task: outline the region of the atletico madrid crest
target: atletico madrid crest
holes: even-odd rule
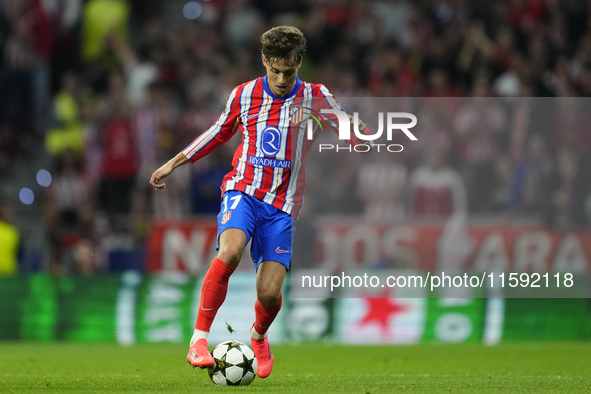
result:
[[[290,121],[295,124],[297,124],[301,123],[304,118],[304,108],[299,106],[295,106],[293,105],[289,107],[290,113]]]
[[[233,211],[228,211],[223,214],[223,215],[221,223],[223,225],[227,223],[230,220],[231,216],[231,212]]]

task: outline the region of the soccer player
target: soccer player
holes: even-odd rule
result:
[[[231,92],[224,111],[213,126],[207,130],[176,156],[153,173],[149,183],[158,191],[166,186],[161,181],[172,173],[175,168],[203,157],[227,141],[239,130],[242,134],[242,141],[233,158],[233,170],[225,176],[222,185],[221,209],[218,218],[218,253],[204,277],[197,320],[187,359],[192,366],[204,368],[214,365],[214,360],[208,350],[208,335],[213,321],[226,296],[229,279],[240,261],[245,246],[251,241],[251,255],[255,264],[257,299],[255,303],[255,321],[250,330],[252,347],[258,361],[257,375],[264,379],[271,373],[274,360],[267,339],[267,331],[282,306],[281,288],[290,266],[295,221],[302,205],[304,189],[304,162],[312,141],[304,141],[305,127],[290,127],[290,105],[299,98],[323,98],[332,108],[341,110],[340,106],[325,86],[301,81],[297,76],[306,47],[306,39],[300,30],[289,25],[272,28],[261,36],[262,62],[266,69],[267,75],[240,85]],[[359,120],[358,127],[363,132],[366,126]],[[360,143],[353,135],[351,143]]]

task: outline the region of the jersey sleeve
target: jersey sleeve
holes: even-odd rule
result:
[[[192,163],[205,156],[230,139],[236,132],[238,128],[235,121],[239,119],[240,109],[239,100],[237,99],[239,86],[232,91],[229,97],[224,111],[213,125],[190,144],[181,152],[186,156]]]
[[[336,99],[332,93],[328,89],[325,85],[319,84],[319,91],[321,96],[323,96],[326,101],[326,108],[328,108],[346,112],[341,105]],[[335,116],[330,114],[325,114],[324,117],[328,126],[334,133],[338,135],[339,131],[339,126]],[[351,129],[351,140],[345,140],[346,143],[352,145],[357,145],[362,144]]]

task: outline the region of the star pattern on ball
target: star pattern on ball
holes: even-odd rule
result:
[[[247,374],[249,372],[253,372],[251,373],[255,374],[253,367],[254,358],[250,360],[243,353],[243,362],[236,365],[243,369],[243,373],[242,377],[244,378]]]
[[[254,355],[247,344],[237,341],[227,341],[218,345],[211,353],[214,357],[215,363],[212,367],[208,368],[208,373],[214,384],[222,386],[245,386],[251,383],[256,376],[256,364]]]
[[[215,362],[215,364],[214,369],[212,373],[219,371],[223,374],[224,378],[226,376],[225,372],[226,366],[227,368],[226,358],[226,354],[224,354],[221,358],[221,359],[214,358]]]

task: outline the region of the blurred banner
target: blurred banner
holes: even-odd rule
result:
[[[215,249],[216,245],[217,225],[215,218],[208,217],[200,219],[183,221],[157,221],[152,224],[150,233],[146,243],[146,267],[149,272],[176,271],[192,274],[201,274],[206,272],[212,260],[217,254]],[[250,256],[250,244],[245,250],[239,268],[250,272],[253,266]]]
[[[443,298],[439,299],[401,298],[334,298],[296,299],[289,297],[289,280],[283,291],[286,296],[284,306],[272,328],[272,341],[324,340],[345,343],[381,343],[404,344],[428,342],[439,343],[481,342],[493,345],[502,340],[574,340],[591,339],[591,305],[587,299],[499,299]],[[169,273],[157,276],[127,272],[122,275],[90,278],[37,275],[0,279],[0,340],[114,342],[124,345],[164,342],[187,343],[192,334],[199,301],[201,278],[177,273]],[[210,338],[211,343],[232,339],[248,342],[250,327],[254,319],[255,275],[238,272],[231,277],[228,296],[215,321]]]
[[[371,274],[381,281],[374,286],[364,285],[362,289],[383,288],[389,275],[421,275],[422,285],[408,284],[390,286],[398,297],[543,297],[582,298],[591,297],[591,231],[557,231],[532,222],[471,221],[455,218],[444,221],[406,221],[382,223],[361,218],[318,217],[310,223],[298,222],[294,247],[292,295],[296,297],[361,297],[360,292],[343,289],[330,289],[331,282],[304,287],[302,276],[349,276]],[[215,255],[216,225],[211,219],[179,222],[159,222],[154,225],[148,241],[148,271],[175,270],[192,274],[199,274],[205,271]],[[445,281],[434,276],[442,273],[459,277],[467,276],[462,282],[461,289],[453,293],[437,291],[445,288]],[[252,268],[247,246],[240,269],[247,271]],[[380,297],[380,293],[370,292],[371,297]]]
[[[321,268],[333,272],[341,270],[361,268],[403,268],[430,271],[441,269],[459,269],[465,271],[500,271],[513,270],[517,272],[531,271],[535,272],[564,270],[578,274],[591,272],[591,231],[558,232],[536,224],[482,222],[466,223],[464,228],[452,228],[449,223],[405,222],[390,224],[371,222],[361,219],[321,218],[315,222],[315,246],[312,261],[303,262],[305,267]],[[154,224],[148,242],[148,271],[175,270],[195,274],[205,272],[216,253],[215,248],[217,225],[213,219],[177,222],[158,222]],[[243,261],[240,266],[247,266],[248,262]],[[294,260],[299,251],[295,249]]]
[[[193,274],[204,273],[217,253],[215,250],[217,229],[217,223],[214,218],[205,220],[183,221],[162,221],[153,223],[150,234],[146,242],[147,248],[147,269],[151,272],[158,272],[162,270],[176,270]]]

